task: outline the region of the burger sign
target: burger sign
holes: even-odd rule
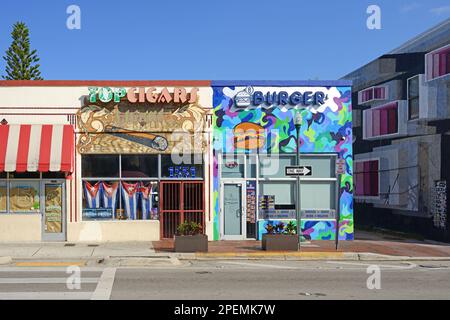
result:
[[[286,91],[269,91],[265,92],[261,91],[255,91],[253,87],[249,86],[241,91],[237,92],[234,98],[235,106],[239,108],[257,107],[260,106],[269,108],[275,106],[321,106],[328,100],[328,96],[322,91],[302,91],[304,92],[294,91],[290,93]]]

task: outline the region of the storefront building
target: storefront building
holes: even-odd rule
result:
[[[285,166],[296,165],[297,137],[293,117],[299,109],[303,119],[300,130],[301,164],[311,168],[312,174],[301,178],[302,233],[310,240],[333,240],[339,233],[339,239],[353,240],[352,127],[351,104],[351,84],[347,81],[314,82],[190,81],[0,81],[0,213],[0,241],[153,241],[173,237],[179,224],[186,220],[201,223],[209,240],[260,239],[268,224],[296,220],[296,178],[285,175]]]
[[[307,81],[303,82],[293,81],[278,82],[264,81],[213,81],[213,151],[214,155],[213,194],[214,239],[260,239],[268,224],[275,225],[280,222],[296,221],[296,178],[286,175],[286,166],[296,165],[297,137],[294,121],[295,114],[299,112],[302,116],[300,131],[300,165],[310,168],[313,173],[300,179],[300,205],[302,216],[301,228],[305,238],[315,240],[334,240],[337,232],[340,240],[353,240],[353,216],[351,84],[347,81]]]
[[[3,97],[0,108],[0,241],[149,241],[172,237],[181,221],[192,220],[202,224],[207,234],[212,227],[209,219],[209,134],[211,95],[210,82],[205,81],[1,81],[0,92]]]

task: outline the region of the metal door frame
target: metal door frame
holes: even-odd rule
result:
[[[40,181],[40,197],[41,229],[41,237],[42,241],[67,241],[67,227],[66,196],[66,192],[65,188],[66,188],[65,180],[59,179],[46,179]],[[45,184],[60,184],[62,189],[62,215],[61,213],[62,233],[46,233],[45,230]]]
[[[246,223],[246,184],[245,179],[229,179],[231,180],[222,181],[220,187],[220,237],[221,240],[247,240]],[[225,235],[224,230],[225,215],[224,206],[224,184],[235,185],[241,185],[241,211],[242,209],[241,218],[241,235]]]
[[[164,214],[167,212],[173,212],[178,214],[180,223],[184,222],[185,213],[196,212],[202,211],[202,227],[205,232],[205,185],[204,180],[161,180],[159,186],[159,205],[160,227],[160,239],[170,239],[165,237],[164,236]],[[202,185],[202,200],[201,198],[202,206],[203,210],[184,210],[184,184],[197,184]],[[164,210],[164,184],[174,184],[178,185],[180,189],[179,194],[180,198],[180,202],[178,208],[173,210]]]

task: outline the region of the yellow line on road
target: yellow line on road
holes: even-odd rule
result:
[[[18,267],[58,267],[79,266],[84,266],[86,265],[86,261],[68,262],[50,262],[42,261],[40,262],[36,261],[34,262],[17,262],[14,264]]]

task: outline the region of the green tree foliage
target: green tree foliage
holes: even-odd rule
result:
[[[28,27],[22,22],[18,22],[14,24],[12,33],[11,33],[13,41],[12,41],[11,45],[6,52],[6,54],[3,58],[6,62],[6,76],[1,76],[7,80],[43,80],[43,79],[39,70],[40,64],[36,64],[40,60],[37,55],[36,50],[30,51],[30,43]]]

